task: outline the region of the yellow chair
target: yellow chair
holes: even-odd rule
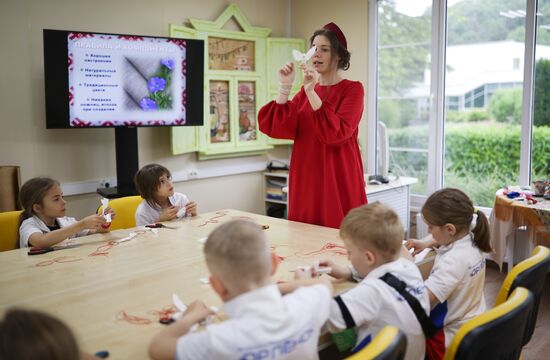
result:
[[[395,326],[385,326],[371,342],[361,350],[355,354],[345,359],[348,360],[368,360],[372,359],[381,360],[400,360],[404,358],[406,353],[407,341],[405,334]]]
[[[530,340],[533,334],[535,328],[539,306],[546,277],[550,264],[550,249],[543,246],[536,246],[530,257],[519,263],[513,267],[504,280],[495,302],[495,305],[502,304],[513,290],[518,287],[523,287],[529,290],[533,293],[535,300],[533,310],[529,316],[527,330],[523,339],[523,345],[526,345]]]
[[[136,226],[135,213],[137,208],[143,199],[139,196],[128,196],[124,197],[110,200],[109,205],[116,213],[116,218],[112,221],[111,230],[131,228]],[[102,205],[98,209],[98,214],[102,213]]]
[[[12,250],[16,248],[16,244],[18,240],[19,222],[21,211],[9,211],[5,212],[0,212],[0,251],[5,251]]]
[[[534,295],[527,289],[518,286],[505,302],[470,320],[460,327],[448,348],[445,355],[445,360],[457,359],[466,360],[481,359],[485,360],[500,359],[518,359],[521,352],[523,335],[527,326],[528,317],[534,305]]]

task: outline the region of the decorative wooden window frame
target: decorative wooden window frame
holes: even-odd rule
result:
[[[260,108],[269,100],[274,99],[278,84],[276,71],[284,62],[291,59],[291,47],[303,51],[305,44],[304,39],[268,38],[271,29],[251,26],[247,19],[236,4],[230,4],[215,21],[211,21],[196,19],[188,19],[193,28],[179,25],[170,24],[170,37],[201,39],[205,41],[204,125],[196,128],[172,127],[172,150],[174,154],[179,154],[197,151],[199,160],[218,158],[256,155],[261,154],[275,145],[293,143],[287,140],[271,139],[259,131],[257,123],[257,115]],[[253,66],[249,66],[246,60],[239,61],[237,67],[242,66],[240,69],[228,70],[210,69],[209,44],[211,38],[250,42],[254,44],[254,57]],[[230,139],[226,142],[211,142],[213,131],[211,122],[210,81],[229,81],[229,123]],[[238,86],[239,82],[254,82],[255,92],[254,96],[255,106],[254,123],[256,137],[248,136],[251,140],[241,141],[239,131],[240,107],[239,109]],[[242,31],[228,30],[223,28],[233,18]],[[299,90],[300,86],[299,81],[293,89],[293,93]]]

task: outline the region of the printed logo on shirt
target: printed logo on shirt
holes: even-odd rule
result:
[[[473,266],[469,267],[470,271],[469,275],[470,277],[474,277],[476,275],[484,268],[485,264],[485,260],[484,257],[481,261]]]
[[[406,291],[415,296],[423,295],[425,287],[424,284],[422,284],[414,288],[410,287],[406,287]],[[396,299],[401,302],[406,301],[400,294],[395,291],[396,295]]]
[[[240,349],[238,350],[243,352],[239,359],[242,360],[251,360],[274,359],[285,356],[292,352],[300,345],[308,341],[314,332],[313,327],[305,331],[300,335],[294,338],[290,338],[277,342],[252,348],[244,349]]]
[[[420,295],[424,293],[425,288],[424,284],[422,284],[414,288],[407,288],[407,291],[410,293],[414,295]]]

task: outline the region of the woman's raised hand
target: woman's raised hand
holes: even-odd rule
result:
[[[294,81],[296,73],[295,73],[294,69],[294,65],[292,62],[288,62],[280,68],[279,73],[279,75],[280,85],[284,86],[288,86],[291,87]]]
[[[316,70],[312,68],[307,66],[307,64],[303,63],[299,65],[303,72],[303,84],[304,90],[307,94],[308,91],[312,91],[319,80],[319,74]]]

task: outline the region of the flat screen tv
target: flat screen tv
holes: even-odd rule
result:
[[[44,45],[44,56],[46,115],[46,128],[114,127],[203,125],[204,41],[198,40],[158,37],[44,29],[43,33]]]
[[[117,187],[97,190],[101,195],[112,198],[136,194],[133,178],[138,169],[137,127],[180,126],[199,126],[203,124],[204,64],[204,41],[175,38],[43,29],[46,128],[51,129],[115,127]]]

